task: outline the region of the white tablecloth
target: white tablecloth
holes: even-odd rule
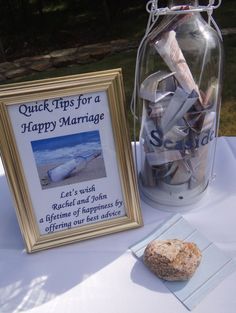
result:
[[[142,209],[144,220],[144,227],[128,231],[49,250],[30,255],[26,253],[18,225],[11,197],[2,166],[0,161],[0,312],[8,313],[24,311],[32,313],[61,313],[90,313],[144,313],[183,313],[188,311],[168,290],[161,281],[148,271],[144,265],[133,256],[128,247],[144,237],[157,227],[165,219],[171,214],[150,207],[142,202]],[[228,255],[236,260],[236,138],[221,137],[218,142],[215,167],[216,179],[209,187],[206,195],[197,204],[193,210],[183,214],[186,219]],[[194,313],[236,313],[236,272],[228,277],[215,289],[194,309]]]

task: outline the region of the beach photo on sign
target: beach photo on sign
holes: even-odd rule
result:
[[[31,142],[31,144],[35,160],[42,189],[46,189],[61,186],[92,180],[98,179],[106,176],[106,172],[101,145],[99,131],[89,131],[75,134],[57,137],[34,141]]]

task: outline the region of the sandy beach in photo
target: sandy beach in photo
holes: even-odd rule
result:
[[[86,132],[82,132],[68,135],[49,138],[33,141],[31,143],[32,148],[42,189],[46,189],[60,186],[64,186],[72,184],[79,183],[86,181],[95,180],[101,178],[106,177],[106,171],[102,151],[100,136],[98,129]]]
[[[49,164],[43,165],[39,165],[37,166],[39,177],[41,183],[42,189],[46,189],[61,186],[73,184],[91,180],[93,180],[101,178],[106,177],[106,172],[103,157],[100,156],[92,160],[87,163],[86,167],[81,170],[77,171],[76,169],[66,178],[58,182],[52,182],[49,178],[47,172],[52,169],[62,164],[60,163]]]

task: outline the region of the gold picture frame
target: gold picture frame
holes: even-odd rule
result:
[[[124,91],[121,69],[111,70],[9,85],[0,87],[0,151],[7,178],[13,195],[17,216],[26,247],[29,253],[78,241],[142,226],[142,219],[138,189],[132,155],[131,144],[128,133],[124,103]]]

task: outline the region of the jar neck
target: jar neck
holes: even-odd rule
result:
[[[177,6],[187,5],[197,7],[198,5],[198,0],[169,0],[168,3],[168,7],[171,8]]]

